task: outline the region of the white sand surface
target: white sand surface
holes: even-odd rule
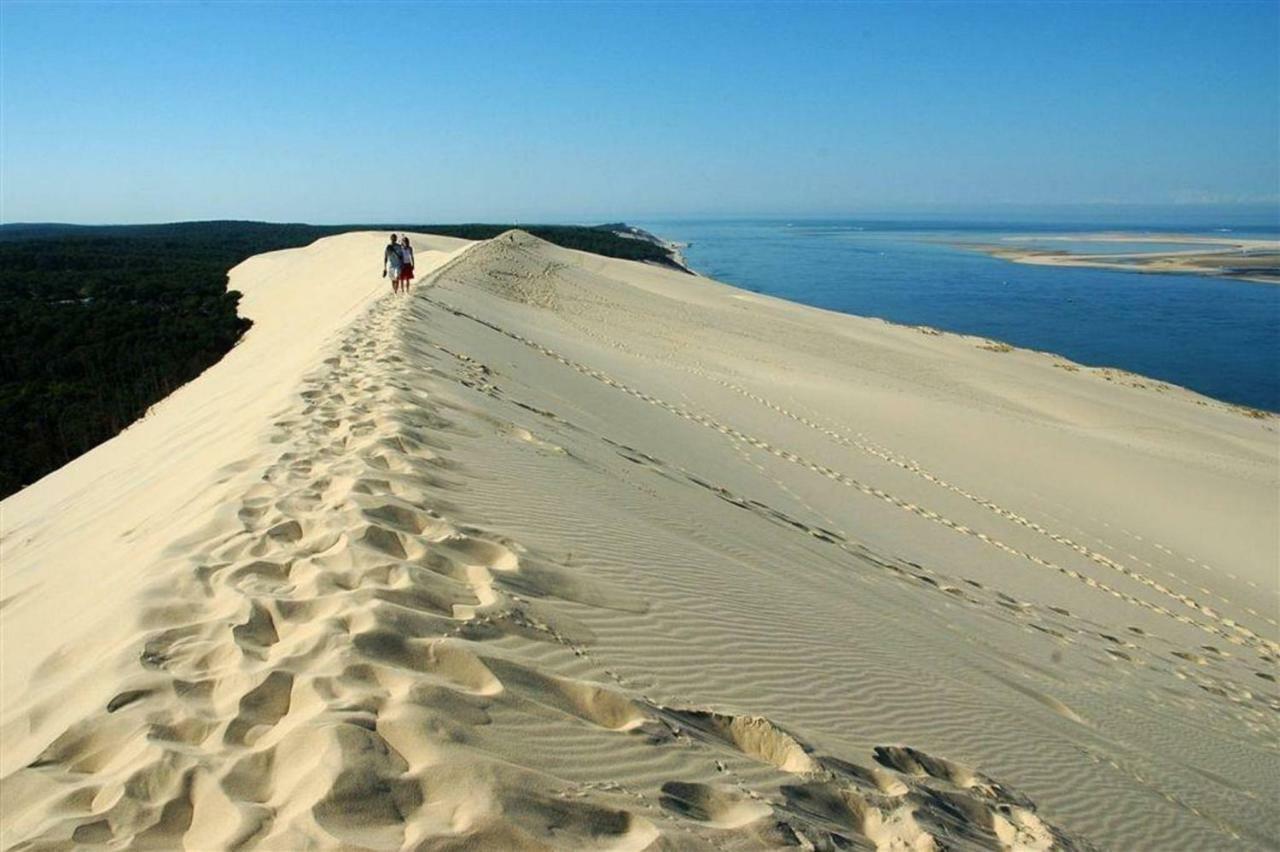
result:
[[[1280,510],[1278,423],[1146,378],[1076,366],[1059,357],[797,306],[670,270],[569,252],[517,232],[480,244],[417,236],[420,279],[411,297],[393,297],[376,274],[383,234],[351,234],[245,261],[230,276],[255,326],[232,354],[120,436],[4,502],[0,582],[0,846],[11,848],[661,849],[1274,848],[1280,835],[1280,698],[1277,694]]]
[[[968,246],[1002,259],[1022,264],[1094,268],[1153,274],[1189,274],[1204,277],[1224,277],[1259,283],[1280,284],[1280,278],[1275,271],[1280,264],[1280,241],[1267,239],[1167,234],[1161,235],[1102,234],[1043,235],[1005,237],[1002,244]],[[1017,247],[1012,249],[1008,243],[1037,242],[1141,243],[1176,244],[1198,247],[1191,249],[1086,253]]]
[[[1036,242],[1057,241],[1070,243],[1081,242],[1152,243],[1163,244],[1174,243],[1210,247],[1225,251],[1280,251],[1280,240],[1237,236],[1231,233],[1222,233],[1214,235],[1188,234],[1174,232],[1156,233],[1104,232],[1096,233],[1079,232],[1065,235],[1023,235],[1003,238],[1007,242]],[[1162,254],[1174,252],[1157,252]]]

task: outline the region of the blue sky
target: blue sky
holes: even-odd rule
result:
[[[700,215],[824,215],[1038,208],[1062,205],[1221,205],[1275,210],[1280,192],[1280,3],[576,3],[65,3],[0,0],[0,219],[7,221],[133,222],[232,217],[315,222],[509,220],[582,221]]]

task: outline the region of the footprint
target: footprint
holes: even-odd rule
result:
[[[412,535],[418,535],[422,533],[429,527],[440,525],[438,520],[422,512],[389,503],[361,510],[364,516],[377,523],[397,531]]]
[[[965,789],[977,787],[990,792],[994,784],[966,766],[933,756],[908,746],[877,746],[874,750],[874,759],[883,765],[908,775],[920,777],[925,776],[945,781],[950,784]]]
[[[258,685],[241,698],[237,715],[229,724],[224,737],[224,742],[235,745],[251,745],[264,734],[266,730],[277,724],[289,712],[294,679],[293,673],[281,670],[273,671]]]
[[[354,636],[353,642],[355,649],[361,654],[378,662],[424,674],[435,675],[446,684],[470,693],[482,695],[495,695],[503,691],[502,683],[477,655],[446,640],[414,640],[389,630],[371,630]]]
[[[261,659],[265,656],[265,651],[280,640],[271,612],[262,604],[254,600],[250,605],[250,613],[246,621],[232,628],[233,639],[242,650],[248,652]]]
[[[135,689],[125,691],[118,694],[109,701],[106,707],[107,713],[114,713],[153,694],[155,690],[147,689]]]
[[[774,809],[767,803],[727,786],[671,781],[662,785],[660,803],[662,807],[682,817],[706,823],[715,827],[727,829],[746,825],[769,816]]]
[[[532,702],[566,713],[603,728],[614,731],[631,731],[653,720],[642,706],[619,692],[596,684],[543,674],[521,665],[495,658],[486,660],[487,666],[511,694]]]
[[[359,544],[390,557],[403,560],[407,558],[407,553],[399,533],[376,525],[368,525],[356,540]]]
[[[460,533],[438,542],[437,547],[447,553],[456,557],[460,563],[471,565],[479,565],[501,572],[515,572],[519,567],[519,560],[515,552],[503,545]]]
[[[227,575],[227,582],[240,591],[246,593],[277,590],[289,580],[290,566],[285,564],[262,560],[255,560],[246,565],[231,570]]]
[[[915,806],[915,814],[921,823],[936,833],[966,838],[980,845],[1023,850],[1084,850],[1093,848],[1086,842],[1072,837],[1045,822],[1035,814],[1035,805],[1023,795],[964,765],[928,754],[908,746],[878,746],[873,752],[877,761],[910,777],[928,782],[912,784],[908,798]]]
[[[655,707],[657,714],[676,728],[700,738],[714,740],[731,746],[749,756],[791,773],[806,773],[815,771],[819,765],[810,754],[809,747],[765,718],[757,716],[737,716],[717,713],[708,710]]]
[[[820,756],[818,759],[823,768],[846,780],[851,780],[858,786],[865,787],[885,796],[892,797],[904,796],[909,792],[909,788],[892,774],[875,767],[865,767],[830,756]]]
[[[865,838],[878,850],[914,850],[921,852],[938,849],[934,837],[916,822],[911,807],[892,801],[883,809],[856,791],[823,782],[814,782],[801,785],[785,785],[780,789],[785,799],[785,810],[802,821],[833,835],[831,846],[838,848],[855,845],[849,835]]]

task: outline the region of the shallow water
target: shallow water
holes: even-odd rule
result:
[[[1062,229],[949,225],[944,228],[896,222],[671,221],[640,225],[664,238],[691,244],[683,253],[698,272],[747,289],[827,309],[989,337],[1019,346],[1058,353],[1083,364],[1116,367],[1178,384],[1224,401],[1280,412],[1280,286],[1202,276],[1141,274],[1107,270],[1025,265],[997,259],[955,243],[996,243],[1014,235],[1043,238]],[[1229,237],[1278,238],[1271,232],[1232,232]],[[1073,230],[1085,234],[1118,230],[1113,226]],[[1200,234],[1219,237],[1225,235],[1206,229]]]

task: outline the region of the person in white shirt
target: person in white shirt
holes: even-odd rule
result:
[[[401,255],[400,280],[400,288],[407,293],[410,285],[414,277],[414,255],[409,238],[406,234],[402,239],[400,247]]]
[[[403,262],[402,248],[397,242],[397,234],[391,234],[390,241],[384,250],[384,266],[382,276],[390,278],[394,292],[398,292]]]

